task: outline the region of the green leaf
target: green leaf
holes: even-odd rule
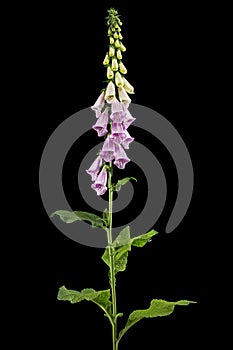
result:
[[[114,273],[116,276],[116,273],[121,271],[125,271],[127,265],[128,257],[128,252],[131,251],[131,246],[143,247],[151,238],[152,237],[158,233],[154,230],[152,230],[144,234],[131,239],[130,236],[130,227],[128,226],[121,231],[114,241],[112,245],[112,249],[114,250],[115,260],[115,268]],[[102,259],[110,268],[110,262],[109,247],[106,247],[106,248],[102,257]]]
[[[123,335],[136,323],[144,318],[150,318],[166,316],[170,315],[174,310],[175,306],[178,305],[185,306],[190,304],[191,303],[195,303],[194,301],[182,300],[175,302],[169,302],[164,300],[158,299],[153,299],[151,302],[150,306],[148,309],[140,310],[133,311],[129,316],[128,320],[124,329],[120,331],[118,341],[119,342]]]
[[[81,292],[73,290],[69,290],[64,286],[62,286],[59,290],[57,298],[59,300],[66,301],[70,301],[72,304],[80,302],[84,300],[91,301],[95,303],[104,310],[106,314],[110,317],[111,313],[110,290],[95,291],[95,290],[90,288],[86,289],[83,289]]]
[[[118,181],[114,187],[113,186],[114,191],[118,191],[116,192],[120,191],[121,187],[127,183],[131,180],[137,181],[137,179],[133,177],[126,177],[126,178],[119,180]]]
[[[136,237],[132,239],[132,244],[133,246],[142,247],[148,242],[150,242],[152,237],[158,233],[157,231],[153,230],[150,231],[142,235]]]
[[[115,248],[120,247],[126,245],[131,242],[130,235],[130,227],[128,226],[124,228],[119,234],[116,238],[113,243],[113,245]]]
[[[63,210],[59,210],[52,213],[50,217],[57,215],[61,218],[60,219],[66,223],[72,223],[76,221],[87,221],[91,222],[93,228],[94,227],[102,228],[104,227],[104,223],[103,219],[96,215],[91,213],[79,211],[70,212],[70,211]]]

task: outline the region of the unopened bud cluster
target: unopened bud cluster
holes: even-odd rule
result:
[[[113,81],[117,88],[124,88],[127,93],[132,94],[134,93],[134,89],[132,85],[128,82],[125,76],[127,73],[127,69],[122,61],[122,57],[123,57],[122,53],[126,51],[126,47],[124,45],[122,41],[123,37],[121,33],[121,29],[122,23],[116,10],[110,8],[109,12],[109,16],[107,18],[108,31],[109,43],[109,47],[108,51],[105,56],[103,61],[103,65],[107,67],[107,77],[108,81]]]

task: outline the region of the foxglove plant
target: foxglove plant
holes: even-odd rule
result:
[[[108,11],[107,21],[109,41],[110,43],[108,51],[105,56],[103,63],[107,70],[106,74],[107,78],[106,86],[91,108],[95,113],[97,119],[93,127],[99,137],[104,137],[103,145],[97,157],[86,171],[91,177],[91,188],[96,191],[97,195],[101,196],[108,191],[109,199],[109,208],[105,209],[101,217],[90,213],[79,211],[72,212],[64,210],[58,210],[50,216],[58,215],[63,222],[70,223],[79,220],[87,221],[91,223],[93,227],[105,229],[108,243],[102,256],[102,259],[109,269],[110,289],[98,291],[88,288],[81,291],[68,290],[64,285],[59,289],[58,296],[58,300],[70,301],[71,303],[75,303],[85,300],[92,301],[102,309],[109,320],[112,327],[112,349],[117,350],[121,339],[128,330],[136,323],[144,318],[149,318],[169,315],[173,312],[176,305],[187,305],[194,302],[186,300],[182,300],[174,302],[157,299],[153,299],[148,309],[133,311],[129,316],[124,328],[119,332],[117,328],[118,317],[124,316],[117,311],[116,292],[116,278],[117,272],[125,271],[129,252],[132,246],[139,247],[143,247],[157,232],[153,230],[136,237],[132,238],[130,234],[130,226],[125,227],[114,240],[112,236],[113,218],[113,195],[114,191],[120,191],[121,187],[129,181],[136,180],[133,176],[121,179],[114,183],[112,181],[114,166],[123,170],[130,160],[126,153],[134,139],[129,133],[128,129],[135,119],[130,113],[128,109],[131,102],[129,95],[134,93],[134,88],[125,77],[127,73],[127,69],[122,61],[123,53],[127,50],[122,41],[123,37],[121,33],[121,29],[122,23],[116,10],[112,8]]]

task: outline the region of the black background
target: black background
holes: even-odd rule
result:
[[[173,162],[158,141],[149,138],[147,145],[161,161],[168,183],[168,198],[162,217],[154,227],[160,233],[143,249],[134,249],[130,255],[127,271],[119,274],[117,284],[118,309],[126,315],[118,321],[122,327],[128,314],[135,309],[147,308],[152,298],[161,298],[168,300],[190,299],[198,302],[194,305],[177,308],[172,316],[142,321],[123,338],[119,349],[149,349],[161,346],[165,349],[173,345],[185,349],[202,344],[207,345],[218,337],[213,331],[211,295],[216,283],[213,279],[214,262],[211,241],[215,239],[207,228],[211,216],[208,196],[211,191],[211,181],[205,167],[212,163],[210,147],[207,130],[210,122],[209,107],[209,86],[213,80],[210,53],[215,27],[211,20],[211,7],[205,8],[201,5],[174,5],[164,2],[163,6],[146,1],[142,3],[115,1],[91,1],[73,6],[56,5],[48,7],[40,5],[27,8],[26,21],[21,23],[26,44],[24,64],[27,75],[28,96],[31,116],[28,141],[36,154],[31,161],[33,168],[33,187],[32,195],[37,209],[37,219],[28,225],[26,256],[24,270],[27,276],[25,287],[29,296],[23,299],[23,310],[19,317],[25,330],[18,335],[24,344],[57,347],[94,348],[111,349],[111,332],[109,322],[92,303],[84,302],[74,305],[56,300],[58,288],[65,284],[67,288],[80,290],[89,287],[97,290],[108,288],[107,270],[100,258],[102,250],[84,246],[70,240],[57,230],[48,217],[41,202],[38,183],[38,174],[40,159],[47,140],[58,125],[72,114],[93,104],[103,86],[105,71],[102,64],[108,42],[105,21],[108,8],[112,6],[118,9],[123,23],[122,32],[127,50],[124,56],[124,62],[128,69],[127,79],[134,85],[136,94],[132,96],[132,102],[152,108],[169,120],[178,131],[185,142],[190,153],[194,168],[195,184],[192,202],[184,219],[174,232],[165,235],[164,229],[175,199],[177,188],[177,180]],[[68,180],[76,166],[74,153],[64,170],[67,193],[75,209],[86,210],[85,203],[80,209],[78,199],[72,198],[72,183]],[[135,206],[140,206],[142,196],[136,191]],[[138,131],[134,129],[135,137]],[[133,215],[132,209],[128,215]]]

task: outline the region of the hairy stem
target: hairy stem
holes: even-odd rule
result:
[[[112,244],[112,211],[113,201],[112,180],[111,182],[112,174],[112,165],[110,162],[110,170],[108,173],[108,180],[109,202],[109,218],[108,239],[108,245],[110,261],[110,283],[111,287],[112,303],[112,313],[113,317],[112,330],[112,336],[113,350],[117,350],[118,349],[117,338],[117,318],[116,291],[116,284],[114,271],[115,269],[115,250]]]

